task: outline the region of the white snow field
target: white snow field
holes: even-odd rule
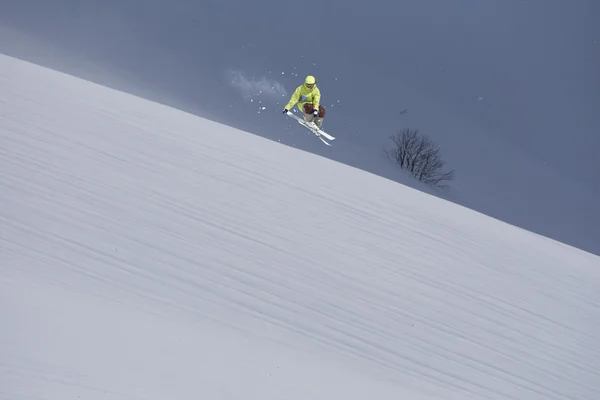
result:
[[[20,399],[204,399],[287,400],[328,399],[501,399],[530,400],[600,399],[600,258],[363,171],[160,105],[8,57],[0,56],[0,399]]]

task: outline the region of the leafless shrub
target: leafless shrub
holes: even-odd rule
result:
[[[442,187],[446,186],[443,182],[454,179],[454,169],[444,173],[445,162],[441,159],[440,148],[427,135],[420,134],[418,130],[412,130],[407,128],[390,137],[395,146],[390,149],[384,148],[386,155],[397,163],[400,167],[409,171],[419,180],[425,183],[433,186]]]

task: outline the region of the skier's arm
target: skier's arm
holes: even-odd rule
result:
[[[313,98],[313,105],[315,110],[318,110],[319,108],[321,96],[320,90],[317,87]]]
[[[294,92],[291,97],[288,103],[285,107],[285,109],[290,110],[294,107],[295,104],[299,101],[300,95],[300,91],[301,87],[298,87]]]

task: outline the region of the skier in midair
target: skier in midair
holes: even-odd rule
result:
[[[323,119],[325,115],[325,108],[320,103],[321,94],[319,89],[316,84],[316,80],[314,76],[310,75],[306,77],[306,78],[304,83],[296,88],[288,103],[284,108],[283,113],[286,114],[297,104],[298,109],[303,112],[304,118],[309,123],[314,122],[318,128],[322,128]]]

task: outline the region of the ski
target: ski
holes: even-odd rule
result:
[[[307,122],[301,118],[293,114],[290,110],[286,115],[290,116],[295,119],[298,123],[307,128],[324,143],[329,146],[332,145],[323,138],[330,140],[335,140],[335,137],[318,128],[315,124],[311,124]]]

